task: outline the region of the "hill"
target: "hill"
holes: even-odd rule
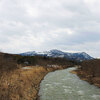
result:
[[[79,67],[77,71],[76,71],[79,77],[84,80],[88,81],[88,82],[97,86],[100,87],[100,59],[92,59],[94,60],[84,61],[81,63],[81,67]]]

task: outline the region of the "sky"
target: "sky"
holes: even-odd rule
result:
[[[52,49],[56,49],[68,52],[85,52],[89,54],[94,57],[100,57],[100,0],[0,0],[0,51],[11,53],[19,53],[29,51],[44,51]]]

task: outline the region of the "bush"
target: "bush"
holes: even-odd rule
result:
[[[93,59],[95,60],[91,60],[82,62],[81,67],[82,65],[82,70],[83,70],[88,73],[93,75],[95,77],[96,76],[100,76],[100,59]]]

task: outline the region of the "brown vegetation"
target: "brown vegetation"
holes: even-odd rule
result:
[[[69,61],[66,62],[66,60],[57,58],[52,58],[38,57],[22,57],[22,56],[6,54],[0,53],[0,100],[36,100],[37,98],[38,91],[39,89],[39,85],[41,81],[48,72],[54,71],[58,69],[61,69],[66,68],[70,66],[73,66],[73,63]],[[30,62],[28,67],[22,67],[25,66],[24,62],[26,61]],[[52,64],[56,65],[56,67],[47,67],[47,64],[53,65]],[[44,65],[44,67],[39,66],[41,65]],[[38,66],[35,65],[39,64],[38,65]],[[34,60],[32,59],[34,58]],[[58,66],[57,64],[58,62]]]
[[[15,69],[17,69],[17,64],[16,61],[13,59],[13,55],[10,55],[10,54],[4,54],[4,53],[0,53],[0,71],[2,75],[2,72],[4,72],[4,71],[11,71]],[[1,72],[1,71],[3,71]],[[0,76],[1,76],[1,75]]]
[[[17,69],[9,73],[5,72],[0,79],[0,100],[36,100],[38,91],[39,89],[39,84],[40,82],[47,73],[54,70],[53,68],[47,68],[47,69],[43,67],[31,67],[31,69]]]
[[[38,65],[47,67],[49,65],[59,65],[62,66],[60,65],[65,66],[72,66],[75,62],[76,64],[76,62],[68,60],[65,58],[55,58],[43,56],[25,56],[15,55],[14,58],[17,62],[17,63],[22,65],[23,66],[29,65],[33,66]],[[25,62],[28,62],[28,64],[25,64]]]
[[[78,75],[79,75],[81,79],[88,81],[88,82],[97,86],[100,87],[100,59],[93,59],[95,60],[91,60],[82,62],[81,67],[77,69],[79,70],[76,71]]]

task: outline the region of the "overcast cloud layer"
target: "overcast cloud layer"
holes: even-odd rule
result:
[[[0,0],[0,47],[1,51],[15,53],[37,50],[35,51],[41,51],[53,49],[59,49],[64,51],[75,52],[83,52],[83,51],[88,53],[92,56],[96,57],[100,57],[100,0]]]

